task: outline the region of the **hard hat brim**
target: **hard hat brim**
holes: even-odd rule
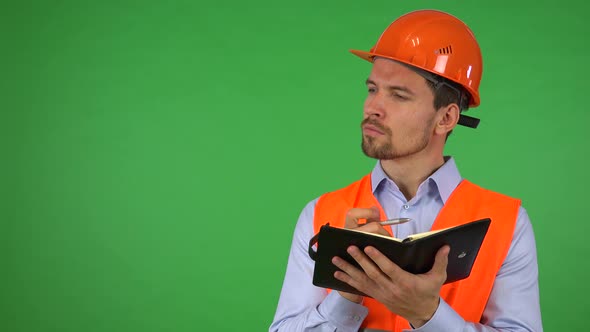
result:
[[[373,58],[375,55],[372,53],[364,51],[358,50],[350,50],[350,52],[359,57],[367,61],[372,62]]]

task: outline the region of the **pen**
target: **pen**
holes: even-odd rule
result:
[[[411,218],[393,218],[395,219],[390,219],[378,222],[381,226],[392,225],[400,224],[408,222],[412,220]],[[371,222],[366,222],[368,223],[359,224],[359,226],[362,226],[367,224]]]

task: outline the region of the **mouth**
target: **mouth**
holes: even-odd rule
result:
[[[373,136],[380,136],[385,134],[384,132],[377,127],[373,125],[369,124],[365,124],[362,128],[362,131],[364,135]]]

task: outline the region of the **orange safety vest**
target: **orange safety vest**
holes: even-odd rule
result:
[[[484,218],[491,218],[491,223],[469,277],[465,279],[444,285],[441,290],[440,295],[453,309],[467,321],[480,322],[496,276],[508,252],[512,239],[520,204],[520,200],[484,189],[464,179],[452,193],[433,223],[432,230],[441,229]],[[329,222],[332,227],[344,227],[346,212],[351,208],[367,208],[378,205],[382,220],[386,218],[385,213],[372,192],[370,173],[358,181],[342,189],[322,195],[315,206],[314,225],[315,233],[319,232],[321,226]],[[370,310],[362,325],[366,330],[400,331],[411,328],[407,320],[391,312],[383,305],[372,298],[366,297],[363,303]]]

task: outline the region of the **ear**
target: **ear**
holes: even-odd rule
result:
[[[435,134],[440,135],[444,135],[446,136],[448,132],[452,131],[457,124],[459,119],[460,111],[459,107],[456,103],[452,103],[444,107],[441,107],[437,112],[437,121],[434,128]]]

